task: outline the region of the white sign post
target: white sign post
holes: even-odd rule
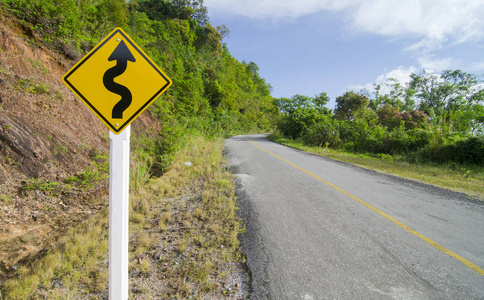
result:
[[[65,74],[62,79],[67,86],[110,128],[110,163],[109,240],[109,297],[113,300],[123,300],[128,299],[128,248],[129,236],[128,232],[129,210],[129,161],[130,139],[130,124],[150,105],[171,86],[172,82],[163,72],[121,28],[116,28]]]
[[[123,300],[128,299],[129,284],[128,283],[128,269],[129,217],[129,164],[130,142],[130,125],[128,125],[121,133],[117,135],[110,131],[109,135],[110,139],[110,168],[109,191],[110,195],[109,204],[109,299],[116,300]]]

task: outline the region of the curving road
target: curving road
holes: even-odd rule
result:
[[[238,178],[239,185],[238,192],[240,212],[246,223],[246,232],[242,238],[242,248],[247,257],[247,265],[251,274],[251,299],[484,299],[484,203],[469,200],[465,195],[364,169],[292,149],[266,140],[264,135],[235,136],[226,141],[227,158]]]

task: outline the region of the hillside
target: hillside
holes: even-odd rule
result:
[[[209,23],[202,1],[106,0],[68,2],[58,1],[5,0],[0,2],[0,213],[0,298],[17,299],[106,299],[108,291],[108,168],[109,130],[61,82],[61,76],[113,28],[121,26],[173,81],[173,85],[162,95],[132,124],[130,166],[130,259],[129,263],[130,297],[134,299],[200,298],[221,299],[245,298],[248,278],[237,238],[244,228],[237,214],[233,175],[223,167],[223,136],[239,133],[266,131],[277,114],[270,92],[271,88],[259,75],[256,63],[238,62],[221,41],[228,31],[223,25],[215,28]]]
[[[68,90],[61,81],[61,77],[76,61],[68,59],[43,45],[40,38],[28,26],[7,14],[4,8],[0,7],[0,96],[0,215],[0,279],[15,273],[19,262],[47,251],[55,239],[75,223],[98,211],[108,204],[107,166],[109,145],[108,130],[87,107]],[[153,138],[161,127],[160,122],[148,111],[132,124],[132,137],[137,138],[151,134]]]

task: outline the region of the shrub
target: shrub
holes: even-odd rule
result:
[[[339,124],[339,121],[328,117],[323,122],[317,123],[312,125],[309,129],[304,138],[307,143],[319,146],[329,147],[334,148],[338,148],[341,144]]]
[[[484,165],[484,136],[479,136],[477,137],[472,137],[468,139],[460,141],[452,145],[443,147],[452,154],[453,160],[465,164],[471,164]]]
[[[368,137],[363,141],[361,146],[362,150],[369,152],[376,153],[387,153],[388,155],[388,146],[385,142],[384,140],[373,137]]]
[[[420,155],[428,159],[439,163],[450,162],[455,162],[463,164],[484,165],[484,136],[479,136],[477,137],[473,137],[463,140],[458,141],[452,144],[430,147],[420,152]]]
[[[313,125],[320,123],[325,122],[327,118],[316,109],[305,107],[295,109],[295,110],[287,114],[280,119],[276,127],[287,137],[295,139],[301,137],[306,136]]]
[[[407,131],[407,133],[411,138],[412,136],[412,145],[411,150],[414,151],[427,147],[431,142],[433,134],[433,132],[429,130],[419,129],[414,129],[416,130],[411,130]]]

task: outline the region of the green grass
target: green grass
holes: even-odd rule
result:
[[[273,134],[268,138],[274,141],[287,146],[340,161],[350,163],[365,168],[406,178],[430,184],[466,194],[474,199],[484,200],[484,167],[468,165],[462,165],[454,163],[439,164],[428,162],[423,162],[417,163],[405,161],[405,157],[394,157],[390,155],[376,155],[352,153],[323,147],[307,146],[303,142],[283,138],[277,134]]]
[[[68,177],[64,180],[66,184],[73,184],[77,186],[81,189],[84,189],[92,187],[97,184],[103,179],[108,178],[109,174],[109,160],[106,154],[95,154],[92,162],[92,166],[86,167],[83,171]]]
[[[44,65],[43,63],[38,60],[34,59],[27,58],[28,62],[37,70],[44,74],[49,74],[50,72]]]
[[[48,192],[50,196],[52,198],[55,194],[59,194],[62,190],[62,189],[59,182],[53,182],[47,181],[41,178],[32,178],[34,179],[26,180],[23,189],[25,191],[37,190],[41,192]]]

